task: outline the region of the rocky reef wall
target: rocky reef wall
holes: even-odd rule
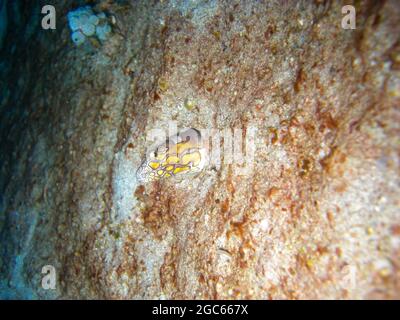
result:
[[[43,1],[19,4],[19,22],[11,19],[1,52],[0,153],[0,228],[1,232],[0,293],[2,298],[223,299],[400,298],[400,204],[399,200],[400,114],[400,7],[397,1],[353,1],[357,14],[357,29],[342,29],[342,3],[338,1],[174,1]],[[243,175],[237,173],[242,166],[222,159],[221,165],[207,167],[198,175],[179,181],[168,179],[142,184],[137,181],[136,172],[148,147],[147,133],[154,128],[167,129],[172,120],[180,127],[214,129],[218,131],[255,128],[253,169]],[[105,42],[94,40],[77,47],[72,41],[67,19],[68,12],[87,3],[99,12],[106,12],[112,26],[112,36]],[[38,19],[41,6],[53,2],[57,12],[57,30],[42,30]],[[54,266],[57,276],[55,290],[45,290],[42,286],[42,268],[46,265]]]

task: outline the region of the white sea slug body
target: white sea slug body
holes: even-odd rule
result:
[[[166,142],[150,152],[150,153],[142,163],[136,173],[138,181],[144,183],[157,180],[164,178],[187,175],[200,172],[204,168],[207,157],[206,151],[202,144],[202,138],[200,132],[193,128],[179,134],[175,137],[170,137]]]

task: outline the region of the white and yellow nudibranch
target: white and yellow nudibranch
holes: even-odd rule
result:
[[[201,134],[198,130],[191,128],[173,137],[168,138],[166,142],[150,152],[148,157],[142,162],[136,173],[138,181],[144,183],[170,177],[189,175],[200,172],[205,167],[207,156],[206,150],[203,145]]]

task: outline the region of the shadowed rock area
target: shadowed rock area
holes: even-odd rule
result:
[[[0,55],[0,297],[4,299],[385,299],[400,299],[400,5],[398,1],[349,1],[356,9],[356,29],[342,29],[342,3],[338,1],[178,1],[54,1],[7,2],[7,26]],[[180,179],[167,179],[141,184],[136,180],[136,172],[149,146],[148,133],[155,128],[167,129],[172,120],[181,128],[212,128],[221,133],[221,148],[228,143],[222,132],[241,129],[245,140],[250,128],[256,128],[254,139],[254,158],[251,169],[239,174],[242,165],[222,157],[220,166],[207,166],[200,174]],[[72,43],[67,13],[86,3],[97,12],[105,12],[112,26],[112,33],[107,41],[90,40],[79,46]],[[42,30],[40,9],[46,4],[53,4],[57,12],[57,30]],[[56,288],[48,291],[42,287],[42,267],[52,265],[56,271]]]

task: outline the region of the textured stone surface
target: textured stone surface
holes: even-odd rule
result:
[[[76,3],[59,1],[56,6],[59,19],[56,31],[28,31],[35,27],[26,15],[23,22],[14,26],[25,35],[15,39],[8,35],[2,52],[1,81],[1,177],[0,182],[1,208],[1,293],[3,297],[36,298],[129,298],[210,299],[400,298],[400,204],[399,199],[400,101],[400,7],[397,1],[355,1],[357,12],[357,30],[341,29],[341,4],[335,1],[211,1],[162,1],[101,1],[95,7],[114,16],[113,36],[103,45],[93,43],[77,49],[71,41],[65,15]],[[136,183],[135,173],[147,148],[146,133],[153,128],[167,128],[171,119],[181,127],[227,129],[256,127],[256,156],[252,173],[240,176],[235,174],[236,164],[223,164],[220,169],[208,168],[198,176],[180,181],[167,180],[143,185]],[[57,290],[45,291],[40,286],[42,265],[54,265],[57,271]],[[25,13],[37,10],[40,5],[26,4]],[[188,98],[195,106],[187,108]]]

